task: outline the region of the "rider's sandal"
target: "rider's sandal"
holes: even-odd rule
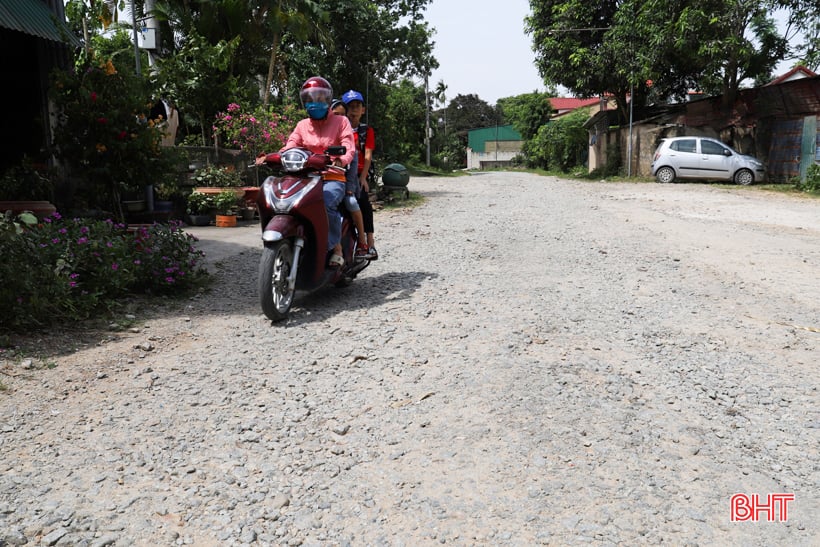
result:
[[[344,260],[342,256],[334,254],[330,259],[328,265],[329,268],[337,269],[342,267],[344,263]]]
[[[367,245],[368,244],[359,244],[355,252],[355,256],[358,258],[366,258],[369,253],[369,249]]]

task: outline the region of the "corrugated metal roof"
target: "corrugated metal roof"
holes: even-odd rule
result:
[[[0,5],[0,27],[6,28],[49,40],[64,43],[79,44],[78,39],[71,34],[64,21],[58,18],[45,3],[39,0],[1,0]]]
[[[468,146],[474,150],[480,152],[486,151],[485,144],[488,141],[522,141],[521,135],[513,129],[512,125],[500,125],[490,127],[470,130],[468,133]]]

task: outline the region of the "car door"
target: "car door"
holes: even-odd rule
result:
[[[700,164],[696,138],[679,138],[670,143],[668,155],[669,164],[674,168],[676,173],[679,178],[691,178],[699,176]]]
[[[733,153],[728,147],[719,142],[707,139],[700,139],[700,176],[705,179],[718,180],[731,180],[733,176],[732,163],[733,165]]]

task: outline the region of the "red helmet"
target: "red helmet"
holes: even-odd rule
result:
[[[318,103],[323,102],[330,106],[333,96],[333,91],[331,86],[327,80],[321,77],[315,76],[306,80],[302,86],[300,92],[300,100],[304,108],[309,103]]]

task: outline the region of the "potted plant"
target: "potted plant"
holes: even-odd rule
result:
[[[198,188],[206,188],[242,187],[243,182],[239,173],[231,167],[225,166],[208,165],[195,171],[191,179]]]
[[[194,191],[187,197],[187,211],[189,218],[190,224],[196,226],[203,226],[209,224],[215,209],[214,196],[211,194],[207,194]]]
[[[216,211],[216,225],[222,227],[227,227],[236,226],[236,214],[239,204],[239,199],[234,191],[226,189],[215,195],[213,198],[214,207]]]
[[[31,211],[41,219],[57,210],[51,202],[54,190],[53,185],[48,176],[44,175],[39,171],[29,161],[25,160],[20,165],[9,168],[0,178],[0,214],[8,210],[17,213],[24,211]]]
[[[156,184],[153,187],[156,199],[154,203],[154,207],[155,211],[165,211],[169,212],[173,210],[174,198],[179,195],[180,187],[177,177],[174,173],[168,173]]]

